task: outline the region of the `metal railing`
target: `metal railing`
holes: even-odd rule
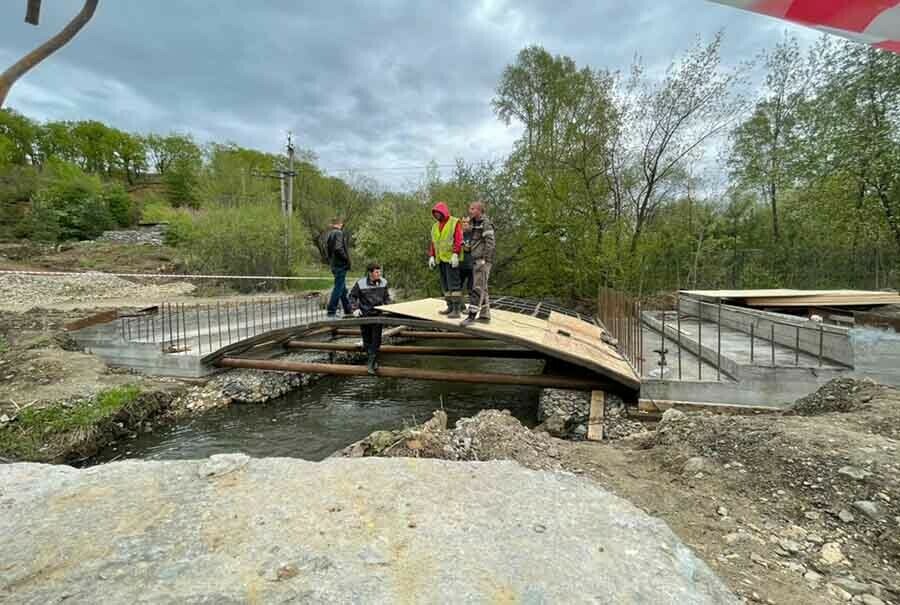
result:
[[[232,343],[270,331],[304,324],[323,319],[326,313],[320,306],[317,298],[302,295],[242,301],[229,301],[204,304],[165,303],[127,315],[121,315],[119,319],[122,340],[137,343],[158,344],[164,353],[195,352],[199,354],[210,353]]]
[[[617,348],[626,358],[640,376],[643,372],[643,343],[641,323],[641,305],[640,301],[622,292],[608,288],[601,288],[598,297],[598,317],[604,328],[616,341]]]

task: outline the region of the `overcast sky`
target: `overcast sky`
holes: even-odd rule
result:
[[[731,64],[772,46],[787,29],[810,41],[816,34],[785,23],[700,0],[509,0],[454,1],[410,0],[361,1],[231,0],[102,0],[94,18],[75,40],[19,81],[8,98],[8,105],[37,120],[97,119],[118,128],[141,133],[190,132],[200,141],[232,141],[245,146],[278,153],[288,130],[293,130],[298,144],[317,153],[321,167],[332,174],[351,167],[394,187],[421,177],[421,166],[431,160],[446,165],[458,157],[471,161],[504,158],[520,131],[497,120],[489,104],[503,69],[522,48],[533,43],[597,68],[626,69],[637,53],[650,66],[666,64],[700,35],[707,39],[720,29],[725,29],[724,59]],[[0,65],[4,68],[59,29],[81,7],[81,0],[44,0],[40,27],[24,24],[25,0],[3,0],[0,4]]]

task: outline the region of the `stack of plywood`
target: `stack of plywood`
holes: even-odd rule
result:
[[[829,307],[852,306],[871,306],[900,304],[900,294],[892,291],[831,290],[757,289],[759,290],[683,290],[680,294],[706,300],[719,300],[744,304],[751,307]]]

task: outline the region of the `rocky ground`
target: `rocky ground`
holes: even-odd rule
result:
[[[118,462],[79,471],[67,467],[25,464],[0,465],[0,542],[16,548],[0,548],[0,601],[22,603],[405,603],[651,603],[655,605],[727,605],[739,602],[703,562],[665,525],[594,483],[565,473],[536,472],[510,462],[485,463],[403,459],[329,460],[317,463],[281,458],[252,459],[233,454],[192,461]]]
[[[339,453],[343,456],[404,456],[472,460],[513,459],[530,468],[568,471],[590,478],[663,520],[748,602],[785,604],[804,603],[900,603],[900,439],[900,391],[866,382],[839,378],[800,402],[795,412],[782,415],[732,416],[668,411],[655,431],[643,431],[608,442],[566,442],[527,429],[506,413],[488,410],[449,429],[440,413],[426,425],[390,432],[379,432]]]

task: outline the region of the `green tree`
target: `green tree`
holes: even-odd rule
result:
[[[752,115],[735,129],[732,137],[733,143],[730,165],[734,176],[745,184],[758,190],[770,207],[773,239],[778,242],[780,236],[778,210],[778,200],[782,190],[796,185],[800,146],[803,129],[803,110],[808,100],[813,77],[817,69],[816,58],[826,51],[821,44],[805,59],[795,37],[785,37],[773,50],[762,54],[763,63],[767,71],[763,95],[757,103]]]
[[[626,130],[614,149],[614,190],[620,191],[630,209],[633,224],[630,252],[636,251],[641,235],[663,206],[685,191],[687,170],[686,164],[700,155],[706,145],[726,130],[741,106],[743,100],[735,94],[743,73],[743,66],[729,70],[721,66],[720,51],[722,36],[721,32],[706,44],[699,42],[681,57],[674,60],[660,81],[647,79],[640,64],[634,66],[630,82],[619,95],[617,102]]]
[[[10,109],[1,109],[0,114],[0,147],[4,150],[0,158],[0,163],[9,163],[22,165],[27,164],[36,164],[37,146],[40,130],[39,126],[28,118]]]
[[[492,104],[499,118],[507,123],[520,122],[525,129],[507,165],[508,183],[517,189],[519,201],[516,212],[529,242],[529,248],[518,251],[518,264],[531,286],[541,292],[562,292],[570,296],[596,288],[600,278],[600,252],[605,232],[614,220],[608,181],[610,145],[619,127],[619,116],[609,95],[614,80],[609,73],[586,67],[579,69],[569,57],[552,55],[541,47],[533,46],[520,51],[515,63],[505,69]]]

